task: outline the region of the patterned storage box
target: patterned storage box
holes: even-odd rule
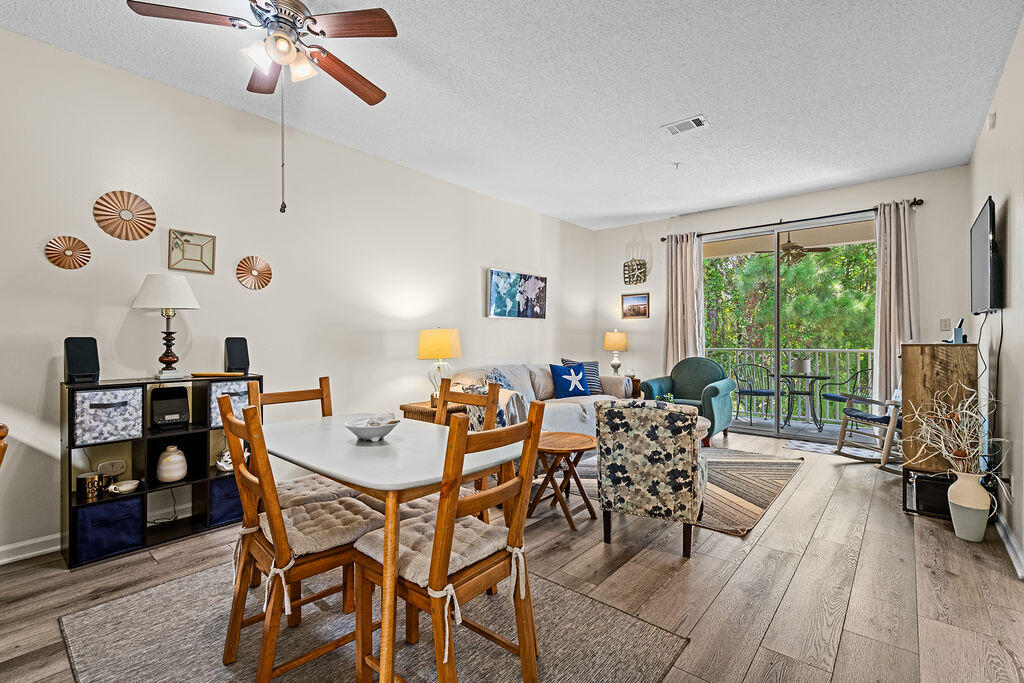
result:
[[[74,413],[72,417],[73,447],[80,447],[118,441],[141,438],[143,434],[143,389],[142,386],[116,389],[76,391],[74,395]]]
[[[222,420],[217,401],[219,395],[229,395],[232,404],[234,413],[240,420],[242,416],[241,409],[248,404],[247,381],[233,381],[211,382],[210,389],[210,427],[222,427]]]

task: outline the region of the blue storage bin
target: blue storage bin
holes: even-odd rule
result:
[[[104,558],[123,552],[144,547],[144,525],[142,496],[92,505],[75,510],[76,544],[76,560],[79,564]]]
[[[239,495],[234,477],[221,477],[209,480],[209,526],[217,526],[242,520],[243,514]]]

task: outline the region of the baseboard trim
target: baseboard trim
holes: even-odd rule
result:
[[[1019,578],[1024,580],[1024,552],[1001,515],[996,515],[995,527],[1002,540]]]
[[[60,546],[60,533],[45,536],[0,546],[0,565],[7,564],[32,557],[59,550]]]

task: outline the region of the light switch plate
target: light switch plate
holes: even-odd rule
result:
[[[941,318],[940,321],[940,331],[951,331],[951,319],[947,318]]]
[[[99,464],[97,469],[99,473],[103,475],[116,476],[124,473],[127,468],[125,460],[111,460]]]

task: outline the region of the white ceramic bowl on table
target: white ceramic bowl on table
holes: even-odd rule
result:
[[[360,426],[359,423],[375,414],[367,413],[355,415],[345,422],[345,427],[349,429],[360,441],[368,441],[381,440],[385,437],[399,424],[400,420],[396,419],[395,420],[379,426]]]

